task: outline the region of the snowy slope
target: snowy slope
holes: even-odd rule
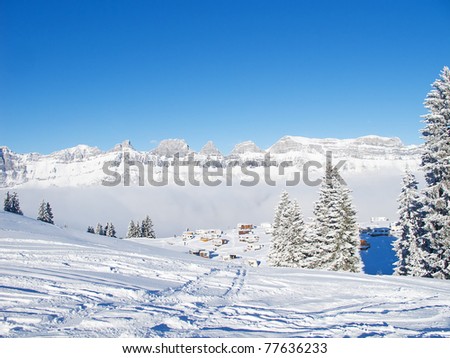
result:
[[[156,240],[150,244],[108,238],[66,230],[0,211],[0,337],[66,336],[75,337],[362,337],[372,336],[393,337],[450,337],[450,282],[436,280],[372,276],[291,269],[251,268],[240,263],[228,263],[200,258],[186,253],[187,248]]]

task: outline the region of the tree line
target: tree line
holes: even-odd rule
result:
[[[324,179],[322,183],[318,201],[314,204],[314,218],[310,224],[305,223],[298,201],[290,199],[287,192],[283,192],[275,213],[271,246],[269,252],[268,261],[271,266],[280,267],[294,267],[310,269],[322,269],[336,271],[361,272],[362,268],[362,263],[359,252],[360,241],[355,209],[353,207],[349,189],[339,181],[337,173],[333,170],[331,163],[327,163]]]
[[[139,221],[135,222],[132,220],[130,221],[126,237],[129,238],[156,238],[156,236],[151,218],[147,215],[140,225]],[[104,227],[99,222],[95,228],[92,226],[88,226],[87,231],[89,233],[111,237],[116,237],[116,232],[115,228],[113,224],[108,222]]]
[[[9,212],[14,214],[23,215],[23,213],[20,207],[20,202],[17,193],[13,192],[11,195],[8,191],[4,200],[4,211]],[[52,209],[49,202],[45,202],[43,199],[38,209],[37,220],[51,224],[54,224],[53,217],[54,219]]]
[[[425,127],[421,132],[424,140],[421,167],[425,174],[426,186],[420,191],[415,177],[408,169],[403,178],[403,185],[398,200],[401,235],[393,244],[398,259],[395,263],[395,275],[450,279],[450,68],[444,67],[438,79],[433,83],[424,103],[428,113],[423,116]],[[310,225],[305,224],[298,202],[290,200],[287,192],[283,193],[275,213],[273,236],[268,261],[270,265],[358,272],[362,270],[362,263],[358,252],[359,236],[356,220],[356,212],[352,206],[348,188],[339,183],[331,168],[327,167],[319,198],[314,208],[314,219]]]
[[[143,220],[141,224],[137,220],[136,223],[132,220],[130,222],[128,228],[127,234],[126,238],[156,238],[156,235],[154,230],[152,221],[148,215],[147,215],[145,219]]]
[[[150,238],[156,238],[156,236],[151,218],[147,215],[140,225],[138,220],[135,224],[132,219],[129,225],[126,238],[135,238],[139,237]],[[8,191],[4,201],[4,211],[7,212],[19,215],[23,215],[20,205],[18,194],[14,191],[11,195]],[[92,226],[88,226],[87,231],[89,233],[115,238],[117,233],[115,227],[112,222],[107,222],[105,226],[99,223],[95,228]],[[38,209],[37,220],[54,225],[54,218],[52,209],[50,203],[43,200]]]
[[[403,178],[403,185],[398,199],[399,207],[399,219],[402,233],[394,245],[398,260],[395,264],[395,274],[405,276],[413,276],[450,279],[450,71],[448,67],[444,67],[438,79],[432,85],[432,89],[428,94],[425,100],[425,107],[429,111],[424,117],[425,128],[421,131],[424,142],[421,167],[425,174],[426,187],[419,191],[417,179],[408,170]]]
[[[94,230],[93,226],[88,226],[87,231],[88,233],[95,234],[103,236],[111,237],[115,238],[116,237],[116,233],[115,226],[111,223],[109,222],[108,221],[104,227],[99,222]]]

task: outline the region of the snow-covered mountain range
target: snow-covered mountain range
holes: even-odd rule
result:
[[[250,141],[240,143],[226,156],[210,141],[198,152],[193,151],[183,139],[169,139],[161,141],[157,148],[149,151],[136,151],[129,141],[125,141],[107,152],[95,147],[80,145],[46,155],[35,153],[19,154],[4,146],[0,146],[0,188],[14,187],[25,184],[29,185],[66,187],[99,185],[107,177],[103,171],[104,162],[114,162],[119,168],[124,160],[124,153],[128,153],[130,160],[145,164],[152,162],[157,167],[162,167],[167,161],[171,162],[176,154],[181,158],[191,157],[203,164],[209,161],[220,162],[224,167],[250,161],[255,167],[264,166],[265,155],[270,154],[270,160],[276,162],[291,161],[297,167],[310,160],[325,162],[326,151],[331,151],[335,160],[345,160],[347,164],[341,169],[348,172],[381,171],[393,168],[403,170],[406,166],[414,170],[419,165],[421,146],[405,146],[399,138],[390,138],[375,136],[367,136],[354,139],[317,139],[286,135],[265,151]]]

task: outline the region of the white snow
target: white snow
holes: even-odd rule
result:
[[[223,262],[218,258],[205,259],[186,253],[195,242],[185,246],[175,238],[150,241],[114,239],[63,229],[14,214],[0,212],[0,336],[7,337],[296,337],[450,337],[450,282],[439,280],[375,276],[295,269],[275,269],[264,266],[251,268],[242,260]],[[243,248],[235,242],[235,247],[221,248],[223,252],[239,251]],[[231,241],[234,235],[232,230],[227,233]],[[263,244],[267,239],[260,231]]]

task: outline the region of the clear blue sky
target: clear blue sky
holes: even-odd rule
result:
[[[78,144],[94,145],[106,150],[125,139],[130,139],[138,150],[155,148],[155,142],[167,138],[184,138],[197,151],[210,138],[226,153],[238,142],[252,140],[265,149],[285,134],[315,137],[353,137],[371,134],[400,137],[406,144],[419,143],[420,115],[425,113],[422,103],[432,83],[444,65],[450,65],[450,0],[403,1],[381,0],[354,1],[222,0],[199,1],[191,0],[100,1],[90,0],[0,0],[0,143],[18,152],[36,151],[46,153]]]

